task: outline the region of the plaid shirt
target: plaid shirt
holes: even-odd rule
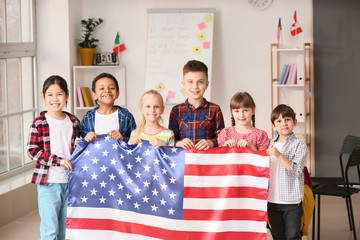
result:
[[[28,146],[28,155],[32,160],[36,161],[36,163],[31,182],[37,184],[43,185],[47,183],[47,177],[50,166],[64,166],[65,158],[64,158],[51,154],[49,127],[48,121],[46,119],[45,115],[46,111],[44,111],[39,114],[41,115],[34,119],[32,124],[30,130],[27,146]],[[74,116],[69,113],[63,112],[68,115],[73,125],[73,131],[71,141],[71,152],[73,152],[75,147],[75,140],[77,136],[78,138],[80,127],[80,121]]]
[[[304,178],[303,171],[306,158],[308,153],[308,149],[306,143],[300,139],[296,138],[294,133],[288,137],[282,149],[281,153],[293,163],[288,171],[280,162],[278,169],[278,177],[277,181],[279,192],[279,201],[291,202],[304,198]],[[272,139],[269,147],[273,147],[277,139]]]
[[[119,128],[121,128],[117,130],[121,133],[125,142],[128,142],[131,133],[136,127],[136,125],[135,120],[132,114],[126,109],[119,106],[115,106],[118,110],[118,114]],[[96,110],[100,107],[98,106],[93,109],[87,112],[83,118],[81,124],[80,135],[83,139],[84,138],[88,132],[95,132],[95,116]]]
[[[224,127],[224,121],[223,116],[221,110],[219,106],[204,99],[200,106],[195,109],[186,99],[185,103],[182,103],[173,107],[170,114],[169,125],[169,129],[173,131],[175,135],[175,140],[178,141],[187,138],[193,141],[195,144],[199,141],[203,139],[207,139],[213,141],[214,147],[218,147],[217,137],[220,132]]]

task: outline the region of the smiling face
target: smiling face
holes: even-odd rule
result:
[[[92,92],[92,97],[96,100],[97,100],[100,106],[103,105],[114,105],[115,100],[119,97],[119,91],[118,91],[115,83],[112,79],[105,77],[96,81],[95,88],[95,92]]]
[[[200,104],[202,102],[204,93],[208,87],[209,83],[205,74],[206,73],[200,72],[188,72],[184,75],[182,83],[188,95],[188,99],[190,103],[194,105],[193,102],[199,103]]]
[[[68,99],[68,96],[63,89],[62,90],[58,84],[53,84],[48,87],[43,96],[44,97],[44,101],[48,109],[48,114],[53,115],[58,114],[56,113],[62,112],[62,109],[65,105]]]
[[[142,97],[142,101],[140,107],[140,111],[141,113],[144,117],[147,122],[158,122],[161,116],[164,111],[164,107],[162,97],[161,99],[159,95],[151,94],[146,94]]]
[[[255,111],[255,109],[251,108],[246,108],[242,107],[240,108],[232,109],[231,112],[235,122],[235,126],[250,127],[251,127],[252,116],[254,115]]]

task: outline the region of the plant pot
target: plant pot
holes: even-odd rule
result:
[[[79,48],[78,50],[80,54],[81,60],[81,65],[85,66],[89,66],[93,65],[94,56],[96,52],[96,48]]]

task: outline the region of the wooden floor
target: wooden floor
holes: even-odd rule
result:
[[[321,239],[326,240],[350,240],[354,238],[349,228],[347,217],[345,200],[341,198],[323,196],[321,199]],[[29,214],[16,220],[1,228],[0,229],[0,240],[40,240],[39,227],[40,219],[36,210]],[[356,194],[353,198],[354,209],[357,235],[358,239],[360,239],[359,235],[360,225],[360,194]],[[312,230],[310,225],[309,236],[304,236],[302,240],[312,240],[311,236]],[[270,234],[268,234],[268,239],[271,240],[272,238]]]

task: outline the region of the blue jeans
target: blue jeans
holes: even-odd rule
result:
[[[68,196],[69,192],[67,183],[51,183],[53,184],[39,185],[37,186],[38,194],[38,202],[39,214],[41,219],[40,230],[41,239],[44,240],[65,240],[66,224],[67,206]]]
[[[270,227],[270,231],[274,240],[285,240],[294,239],[301,240],[302,235],[301,228],[301,222],[303,211],[302,202],[298,204],[276,204],[268,202],[268,216],[271,228]]]

